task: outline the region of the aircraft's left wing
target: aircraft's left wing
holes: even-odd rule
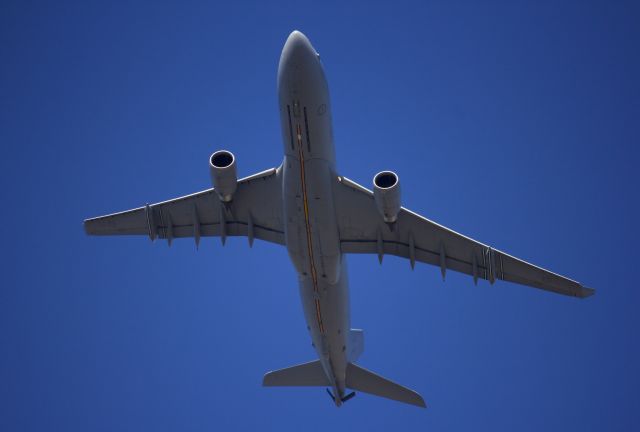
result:
[[[222,203],[213,188],[182,197],[118,213],[84,220],[85,233],[92,235],[148,235],[152,240],[156,238],[168,239],[169,243],[175,238],[193,237],[198,245],[201,236],[219,236],[224,241],[227,236],[247,236],[251,245],[254,238],[285,245],[282,215],[281,171],[274,168],[237,181],[237,189],[230,203]]]
[[[583,286],[577,282],[531,264],[467,237],[423,217],[402,207],[394,224],[388,226],[379,214],[371,191],[344,177],[339,177],[334,192],[341,247],[343,253],[364,253],[377,254],[381,261],[384,254],[389,254],[410,259],[412,267],[416,261],[430,264],[440,267],[443,278],[448,269],[470,275],[475,279],[485,279],[492,283],[499,279],[571,296],[583,298],[593,294],[594,290]]]

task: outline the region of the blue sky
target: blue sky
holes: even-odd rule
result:
[[[633,430],[640,422],[638,243],[639,32],[639,7],[632,2],[502,2],[356,3],[295,1],[283,3],[19,2],[0,5],[0,175],[2,179],[2,282],[0,290],[0,429],[8,431],[217,430],[470,430]],[[258,241],[251,250],[244,239],[204,239],[197,253],[191,240],[176,241],[172,247],[143,238],[89,238],[82,233],[82,219],[174,197],[209,187],[207,157],[221,147],[234,151],[241,176],[280,164],[282,156],[275,85],[278,59],[286,37],[294,28],[304,31],[322,56],[332,97],[339,172],[366,186],[379,170],[391,169],[400,174],[405,206],[462,233],[597,288],[597,296],[581,301],[504,283],[474,285],[468,277],[449,273],[444,284],[437,269],[388,257],[380,267],[375,256],[350,256],[352,326],[365,329],[366,347],[359,364],[421,392],[429,405],[427,411],[362,394],[337,410],[322,389],[264,389],[260,385],[263,372],[315,358],[303,321],[295,275],[284,248]]]

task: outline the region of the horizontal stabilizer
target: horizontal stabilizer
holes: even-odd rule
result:
[[[263,386],[332,386],[327,377],[319,360],[315,360],[310,362],[270,372],[265,374],[263,380]]]
[[[424,400],[419,394],[412,390],[384,378],[352,363],[347,364],[346,379],[346,386],[352,389],[378,396],[421,407],[426,407]]]

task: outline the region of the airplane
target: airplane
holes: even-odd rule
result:
[[[280,57],[277,81],[284,159],[281,165],[238,180],[236,159],[229,150],[216,151],[209,158],[210,175],[213,187],[185,196],[117,213],[85,220],[84,229],[88,235],[146,235],[152,240],[165,239],[170,246],[174,239],[192,237],[199,246],[201,237],[218,236],[223,244],[228,236],[245,236],[251,248],[255,238],[285,246],[297,273],[306,324],[318,359],[313,361],[266,373],[263,379],[263,386],[323,386],[338,408],[358,391],[426,408],[425,400],[416,392],[355,364],[364,349],[364,331],[350,327],[347,254],[374,254],[381,264],[385,254],[408,259],[412,270],[418,261],[439,267],[444,280],[447,270],[468,274],[476,285],[480,278],[492,284],[498,280],[529,286],[564,295],[585,298],[596,292],[575,281],[531,264],[451,230],[401,206],[399,175],[391,171],[378,172],[373,178],[372,191],[337,173],[328,85],[319,55],[303,33],[294,30],[286,41]]]

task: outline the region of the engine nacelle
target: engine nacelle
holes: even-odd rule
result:
[[[221,150],[213,153],[210,158],[209,164],[211,179],[216,192],[222,202],[230,202],[237,188],[237,176],[235,158],[231,152],[225,150]]]
[[[401,206],[401,198],[399,178],[393,171],[382,171],[374,176],[373,180],[374,190],[374,196],[377,208],[379,212],[382,216],[385,222],[390,223],[396,222]]]

